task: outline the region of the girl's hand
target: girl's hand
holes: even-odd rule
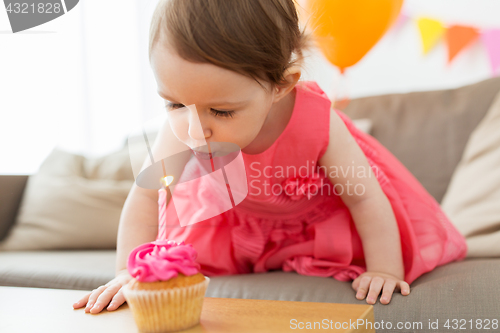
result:
[[[121,288],[126,285],[132,278],[126,269],[117,274],[115,278],[106,284],[95,289],[75,303],[73,305],[74,309],[78,309],[86,305],[85,312],[94,314],[100,312],[103,308],[107,306],[107,310],[109,311],[117,309],[120,305],[124,303],[125,299]]]
[[[363,300],[368,290],[367,303],[371,304],[375,304],[378,296],[381,290],[383,291],[380,301],[383,304],[388,304],[390,301],[394,290],[395,290],[406,296],[410,294],[410,287],[408,283],[390,274],[378,272],[364,272],[352,282],[352,288],[357,291],[356,298],[360,300]]]

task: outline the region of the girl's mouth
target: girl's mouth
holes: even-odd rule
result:
[[[200,158],[205,160],[209,160],[209,159],[214,157],[215,153],[215,152],[212,151],[212,154],[204,152],[194,151],[196,150],[190,149],[193,151],[194,155]]]

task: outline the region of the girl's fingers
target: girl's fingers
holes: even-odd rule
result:
[[[409,295],[410,291],[410,287],[408,283],[404,281],[400,281],[399,286],[400,290],[402,295]]]
[[[385,279],[381,277],[377,276],[374,276],[371,281],[370,288],[366,301],[370,304],[375,304],[384,284]]]
[[[85,312],[90,312],[91,307],[92,308],[100,294],[108,287],[105,286],[101,286],[96,289],[93,290],[91,295],[90,296],[85,309]]]
[[[368,290],[370,285],[371,277],[369,276],[363,276],[360,280],[359,282],[359,286],[357,290],[356,298],[359,300],[360,300],[364,299],[366,294]]]
[[[355,290],[353,291],[357,291],[360,283],[360,281],[362,278],[362,276],[358,276],[356,279],[355,278],[351,284],[351,287]]]
[[[92,313],[97,313],[101,311],[104,307],[108,305],[110,301],[120,287],[119,285],[115,284],[106,288],[99,296],[95,302],[94,306],[90,309],[91,314]]]
[[[108,311],[114,310],[116,309],[126,301],[122,291],[122,288],[120,288],[120,289],[113,298],[107,308]]]
[[[78,301],[73,304],[73,308],[76,309],[80,308],[87,304],[89,298],[91,294],[92,293],[88,293],[82,298]]]
[[[393,293],[397,285],[395,281],[391,279],[387,279],[384,284],[383,289],[382,295],[380,299],[380,303],[384,304],[388,304],[390,301]]]

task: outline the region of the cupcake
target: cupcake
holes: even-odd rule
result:
[[[204,296],[210,279],[199,272],[200,266],[195,261],[197,253],[191,244],[177,243],[171,240],[157,240],[153,242],[142,244],[131,251],[127,264],[128,271],[133,278],[123,289],[124,296],[132,312],[140,332],[166,332],[183,330],[199,324]]]

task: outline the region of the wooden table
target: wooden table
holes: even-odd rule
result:
[[[201,317],[200,324],[183,332],[187,333],[198,332],[291,332],[302,331],[373,332],[374,314],[372,305],[339,304],[327,303],[220,298],[205,297]],[[37,288],[0,287],[0,332],[5,333],[30,332],[34,333],[81,332],[118,332],[123,333],[138,332],[131,311],[126,303],[116,310],[112,311],[104,310],[97,314],[85,313],[84,308],[74,309],[71,305],[90,291]],[[309,323],[311,329],[307,329]],[[314,331],[314,321],[316,326]]]

